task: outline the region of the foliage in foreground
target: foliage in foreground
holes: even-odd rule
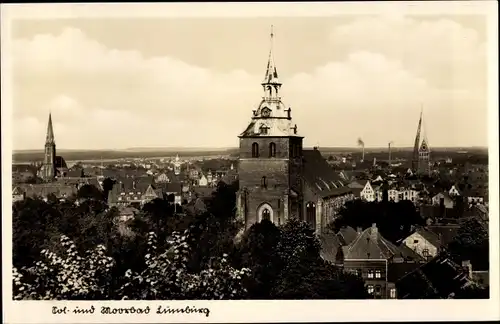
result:
[[[145,256],[146,268],[140,272],[135,272],[127,270],[120,283],[121,288],[116,290],[112,289],[113,279],[111,275],[111,270],[114,265],[113,258],[106,256],[104,246],[100,245],[94,250],[89,250],[85,257],[80,256],[76,250],[75,244],[66,236],[61,236],[61,245],[66,249],[60,256],[47,250],[42,251],[43,259],[33,266],[13,269],[14,299],[46,299],[79,300],[124,299],[235,299],[244,297],[246,290],[242,284],[249,274],[249,269],[235,269],[228,264],[226,256],[213,262],[211,266],[197,273],[190,273],[187,268],[187,262],[191,251],[188,243],[189,237],[186,231],[183,236],[178,233],[173,233],[169,240],[167,249],[161,252],[157,251],[156,237],[154,233],[149,233],[148,252]]]

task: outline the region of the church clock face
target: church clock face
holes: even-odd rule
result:
[[[268,108],[266,107],[262,109],[262,113],[261,113],[263,117],[270,117],[271,113],[271,110]]]

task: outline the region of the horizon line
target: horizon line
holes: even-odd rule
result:
[[[111,151],[115,152],[136,151],[142,151],[146,150],[151,151],[159,150],[172,151],[199,151],[222,150],[229,150],[238,149],[238,146],[228,146],[226,147],[136,147],[112,149],[110,148],[85,148],[81,149],[75,148],[58,148],[57,151],[73,151],[77,152],[86,151]],[[355,145],[349,146],[334,146],[308,145],[303,148],[320,148],[333,149],[353,149],[360,150],[363,148]],[[454,149],[477,148],[488,149],[488,146],[481,145],[461,146],[449,145],[451,146],[435,146],[434,149],[438,149],[449,148]],[[43,149],[13,149],[12,153],[35,152],[43,152]],[[388,149],[388,146],[365,146],[364,149]],[[391,149],[404,148],[414,149],[411,145],[405,146],[391,146]]]

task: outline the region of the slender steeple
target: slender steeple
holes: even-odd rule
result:
[[[267,66],[264,79],[262,85],[266,94],[266,97],[277,97],[281,84],[279,81],[277,69],[274,60],[273,46],[274,40],[274,34],[273,27],[271,24],[270,43],[270,48]],[[274,89],[274,94],[273,92]]]
[[[414,146],[413,157],[412,164],[412,168],[414,171],[418,168],[419,154],[420,138],[421,134],[422,122],[423,111],[423,107],[421,107],[421,111],[415,139]]]
[[[46,144],[54,144],[55,142],[54,134],[53,129],[52,122],[51,113],[49,113],[49,117],[47,130],[46,139]]]

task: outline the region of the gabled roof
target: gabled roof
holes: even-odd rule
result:
[[[358,234],[356,230],[353,228],[349,226],[344,226],[346,227],[342,227],[338,232],[337,235],[341,244],[344,246],[348,245],[357,238]]]
[[[366,229],[350,244],[344,248],[344,253],[345,259],[384,259],[389,260],[395,257],[401,257],[404,259],[409,259],[418,260],[422,258],[410,249],[405,249],[403,246],[399,247],[395,245],[383,237],[379,232],[375,224],[371,227]]]
[[[440,248],[441,246],[441,241],[438,234],[435,233],[427,229],[423,228],[420,228],[415,231],[415,232],[421,236],[430,243],[437,248]]]
[[[67,165],[65,159],[61,156],[56,156],[55,159],[54,163],[56,168],[60,168],[65,169],[67,168]]]
[[[440,192],[438,193],[431,198],[435,198],[435,197],[440,195],[443,196],[444,199],[449,201],[453,201],[452,197],[450,196],[448,192]]]
[[[436,234],[440,239],[442,246],[445,246],[452,242],[456,236],[460,227],[459,225],[429,225],[426,229]]]

